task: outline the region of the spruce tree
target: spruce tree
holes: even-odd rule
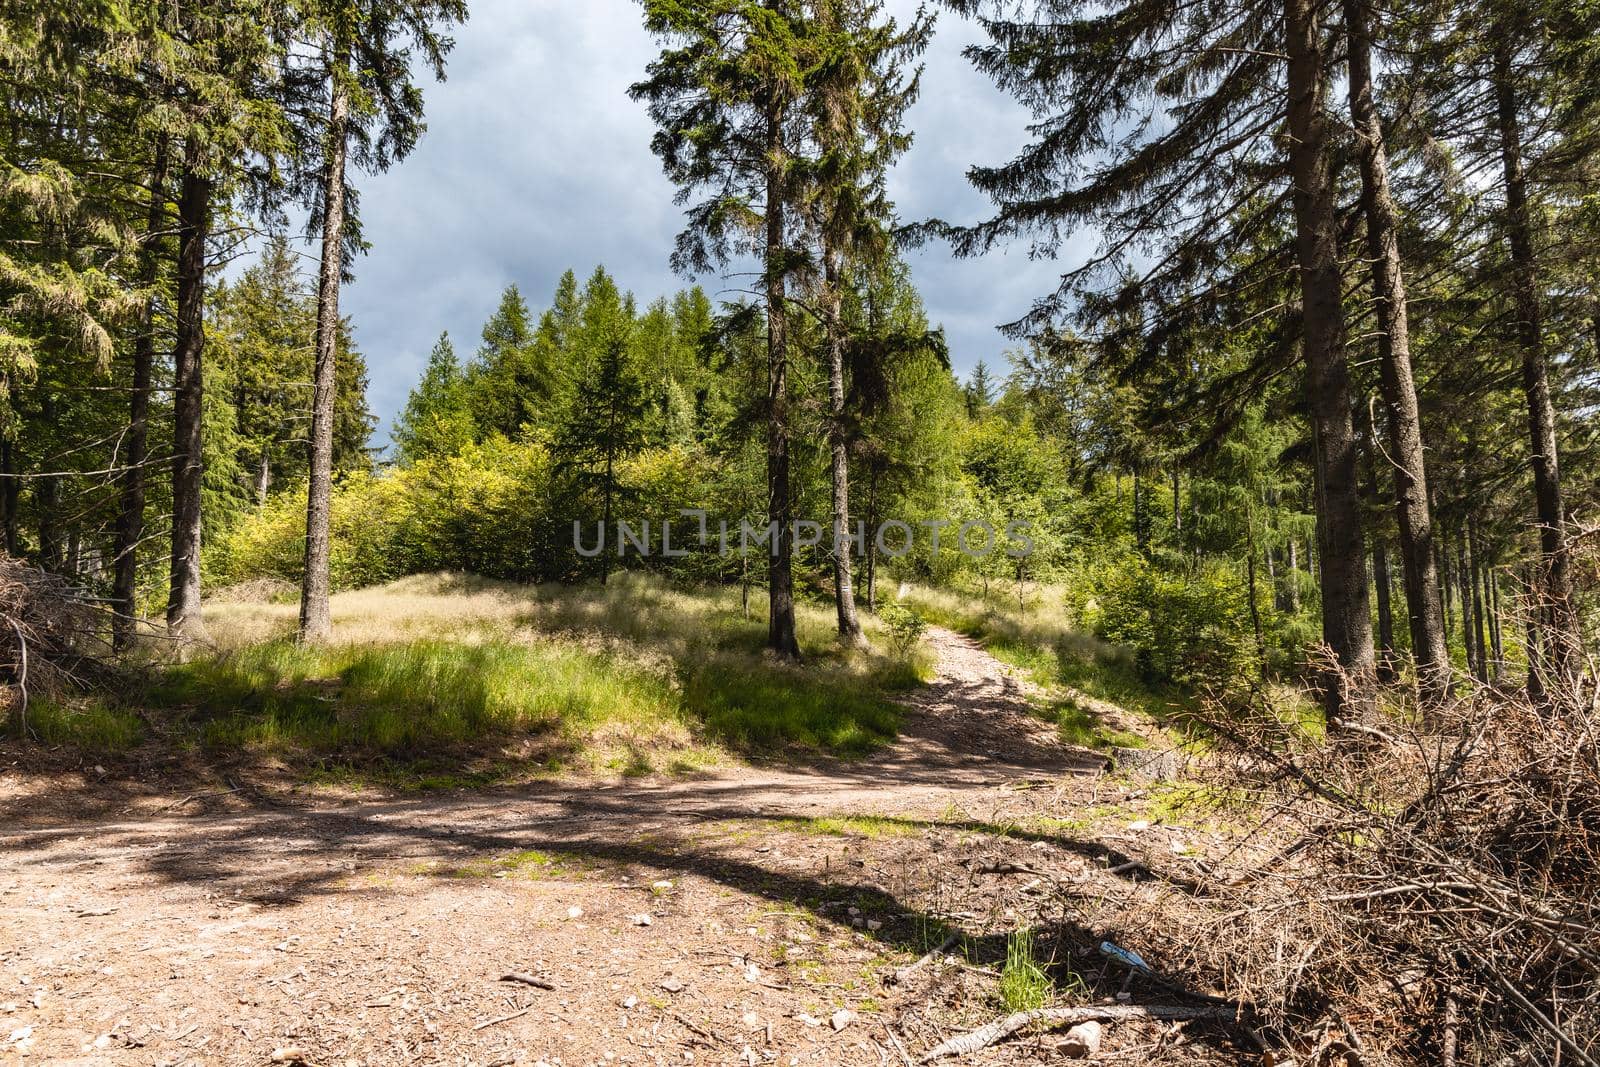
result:
[[[402,462],[414,462],[420,459],[455,455],[473,441],[474,423],[463,374],[453,346],[446,332],[441,335],[431,351],[422,379],[409,395],[406,405],[396,422],[393,434]]]
[[[317,304],[316,355],[312,393],[305,566],[303,571],[299,637],[304,642],[321,642],[330,635],[329,578],[331,499],[338,335],[340,330],[339,292],[353,245],[359,247],[359,230],[349,212],[346,166],[353,147],[357,164],[379,172],[410,152],[421,132],[422,96],[411,80],[413,52],[418,52],[437,78],[443,78],[444,58],[452,43],[440,29],[465,17],[464,0],[316,0],[309,29],[322,48],[325,66],[321,82],[327,97],[326,120],[315,143],[321,176],[315,194],[314,222],[320,223],[321,251]]]
[[[1373,713],[1375,672],[1339,256],[1331,128],[1325,104],[1331,63],[1320,7],[1310,0],[1254,0],[1228,8],[1172,6],[1159,0],[1039,0],[1030,19],[1005,2],[952,0],[958,11],[981,14],[992,42],[967,50],[979,68],[1037,113],[1035,140],[1005,165],[974,168],[970,178],[998,205],[994,219],[952,233],[958,253],[977,253],[1013,237],[1030,236],[1039,251],[1054,251],[1077,226],[1093,225],[1105,236],[1102,248],[1010,328],[1015,334],[1040,334],[1076,310],[1087,329],[1110,334],[1113,348],[1134,347],[1133,365],[1187,359],[1185,331],[1214,315],[1229,294],[1261,286],[1291,268],[1299,279],[1298,331],[1315,456],[1324,640],[1334,657],[1323,674],[1324,707],[1330,723],[1359,720]],[[1270,239],[1288,208],[1295,223],[1292,242]],[[1131,323],[1121,312],[1135,305],[1151,309]],[[1272,250],[1268,256],[1248,257],[1252,242]]]
[[[928,46],[933,22],[921,13],[904,30],[873,0],[813,0],[811,14],[819,44],[819,63],[808,88],[806,108],[815,155],[804,167],[808,220],[815,229],[822,270],[817,288],[827,356],[833,579],[837,626],[841,639],[850,644],[865,644],[854,602],[851,554],[848,454],[851,432],[846,423],[846,351],[849,341],[843,314],[843,291],[855,273],[870,269],[889,255],[893,210],[886,193],[887,168],[911,145],[903,118],[918,94],[920,68],[906,68]]]
[[[800,262],[791,221],[800,190],[793,167],[804,137],[802,108],[809,76],[817,63],[817,46],[799,0],[782,0],[761,4],[743,0],[644,0],[645,27],[666,45],[630,93],[647,104],[658,129],[651,144],[687,207],[687,227],[679,234],[673,265],[684,272],[708,271],[727,262],[735,252],[754,255],[760,263],[767,332],[766,408],[768,489],[767,519],[774,527],[768,570],[769,618],[768,645],[781,655],[797,658],[800,652],[795,630],[793,580],[793,496],[791,458],[789,283]]]

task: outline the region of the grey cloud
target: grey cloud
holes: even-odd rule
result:
[[[652,129],[643,108],[625,95],[655,51],[632,0],[593,0],[578,4],[556,0],[474,0],[471,22],[459,29],[446,84],[427,86],[428,133],[413,155],[386,175],[360,176],[364,230],[373,250],[359,261],[343,302],[371,370],[371,405],[383,421],[374,443],[382,443],[439,332],[448,330],[463,356],[476,348],[479,330],[506,283],[517,282],[535,309],[545,303],[563,269],[587,272],[600,262],[643,301],[681,286],[666,262],[681,219],[672,191],[648,147]],[[959,49],[980,35],[976,27],[945,13],[928,59],[922,97],[909,118],[917,141],[894,176],[892,190],[904,217],[975,221],[988,207],[964,178],[969,165],[1006,159],[1024,143],[1028,115],[970,68]],[[940,245],[916,251],[911,262],[931,318],[946,325],[957,370],[966,371],[981,357],[994,363],[1007,342],[993,328],[1025,312],[1033,299],[1055,286],[1060,270],[1054,263],[1028,260],[1022,249],[959,262]],[[738,288],[744,279],[699,279],[714,293]],[[916,4],[897,0],[890,7],[908,18]]]

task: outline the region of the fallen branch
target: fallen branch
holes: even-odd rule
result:
[[[152,814],[161,814],[186,804],[195,800],[232,794],[238,792],[240,788],[236,787],[230,789],[191,794],[184,797],[177,801],[168,804],[156,809]]]
[[[994,1045],[1017,1031],[1035,1023],[1044,1022],[1054,1026],[1073,1025],[1089,1021],[1108,1022],[1135,1020],[1158,1020],[1229,1019],[1237,1017],[1237,1009],[1213,1006],[1155,1005],[1142,1006],[1126,1005],[1041,1009],[1014,1013],[968,1033],[950,1039],[921,1056],[919,1063],[927,1063],[942,1058],[969,1054]]]
[[[545,990],[552,991],[556,988],[550,981],[522,972],[512,972],[502,976],[498,981],[518,983]]]
[[[511,1013],[477,1023],[473,1026],[473,1030],[477,1031],[527,1015],[532,1011],[534,1007],[530,1006]]]
[[[887,976],[885,980],[886,984],[893,985],[900,984],[912,973],[922,967],[954,945],[960,938],[959,932],[952,932],[937,946],[912,963],[896,970]]]

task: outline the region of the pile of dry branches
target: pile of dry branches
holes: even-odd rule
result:
[[[105,612],[66,580],[0,553],[0,685],[3,689],[5,711],[14,731],[25,731],[29,695],[54,694],[69,688],[79,688],[101,672],[110,652],[104,641]]]
[[[1218,878],[1215,890],[1226,901],[1210,929],[1195,932],[1193,964],[1224,978],[1314,1063],[1596,1063],[1600,1061],[1600,767],[1593,707],[1556,716],[1536,710],[1522,695],[1483,689],[1415,729],[1389,726],[1357,741],[1322,742],[1298,734],[1263,698],[1250,708],[1214,709],[1205,724],[1232,754],[1214,763],[1231,796],[1248,795],[1253,810],[1273,813],[1255,837],[1257,860]]]

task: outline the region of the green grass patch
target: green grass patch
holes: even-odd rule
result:
[[[122,753],[136,746],[144,737],[144,725],[131,711],[109,705],[94,699],[71,702],[34,698],[27,707],[26,720],[29,727],[44,743],[71,746],[90,752],[105,754]]]
[[[1051,997],[1052,983],[1036,958],[1033,932],[1031,928],[1024,928],[1011,934],[1007,943],[1007,955],[999,986],[999,998],[1007,1012],[1028,1011],[1044,1007]]]
[[[871,678],[837,672],[826,676],[806,668],[774,668],[756,672],[743,665],[712,663],[694,672],[685,682],[684,697],[687,708],[714,739],[750,755],[775,754],[794,747],[845,756],[861,756],[895,737],[900,719],[900,708],[884,696]]]

